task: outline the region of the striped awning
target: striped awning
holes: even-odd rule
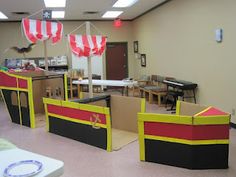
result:
[[[106,38],[105,36],[93,35],[76,35],[70,34],[69,36],[68,34],[69,45],[71,49],[73,54],[79,57],[83,57],[82,56],[86,57],[95,56],[101,56],[105,49],[106,45]]]
[[[62,35],[63,27],[62,23],[58,22],[44,21],[38,20],[34,20],[25,18],[23,19],[22,20],[22,24],[24,32],[26,37],[30,43],[36,43],[39,39],[39,41],[43,41],[49,39],[51,39],[52,43],[54,44],[58,42],[61,39]]]

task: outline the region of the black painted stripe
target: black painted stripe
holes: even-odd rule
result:
[[[19,124],[20,124],[20,116],[19,109],[18,105],[12,105],[11,95],[13,92],[17,93],[17,91],[8,90],[4,89],[2,89],[3,94],[7,107],[8,110],[11,118],[12,122]]]
[[[163,164],[191,169],[223,169],[228,168],[228,144],[202,145],[188,145],[184,144],[167,142],[163,141],[145,139],[145,160],[150,162],[154,162],[158,163]]]
[[[92,126],[79,123],[73,122],[66,120],[61,119],[50,116],[49,117],[49,132],[79,141],[87,144],[101,148],[106,150],[107,148],[107,130],[104,128],[96,129],[92,128]]]
[[[27,107],[25,107],[21,106],[21,113],[22,121],[22,125],[29,127],[30,127],[30,114],[29,105],[28,96],[28,92],[20,92],[20,94],[23,93],[26,95]]]

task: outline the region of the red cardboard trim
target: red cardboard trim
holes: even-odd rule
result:
[[[58,114],[56,115],[65,116],[71,118],[77,119],[79,120],[90,121],[90,117],[92,117],[94,122],[94,118],[95,119],[93,116],[94,114],[99,115],[101,122],[99,122],[97,123],[106,124],[106,118],[105,114],[103,114],[92,112],[82,110],[73,108],[69,108],[65,107],[52,105],[49,104],[47,105],[48,113]]]
[[[144,134],[147,135],[162,136],[166,137],[183,139],[192,140],[203,140],[222,139],[229,139],[229,125],[191,125],[173,124],[163,123],[149,122],[145,122],[144,125]]]
[[[211,108],[204,112],[196,116],[211,116],[218,115],[216,116],[221,115],[228,115],[228,114],[213,107],[211,107]]]
[[[0,86],[5,87],[15,87],[16,89],[17,85],[17,81],[15,77],[9,76],[6,74],[2,72],[0,72]]]
[[[19,88],[27,89],[28,87],[28,85],[27,80],[22,79],[18,79]]]

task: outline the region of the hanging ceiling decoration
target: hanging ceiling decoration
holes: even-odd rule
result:
[[[54,44],[61,40],[62,36],[63,28],[63,24],[59,22],[55,22],[47,21],[36,20],[25,18],[23,19],[22,20],[22,24],[25,35],[27,39],[30,43],[35,43],[39,40],[40,41],[51,39],[52,43]]]
[[[105,49],[107,40],[105,36],[95,35],[77,35],[71,34],[69,35],[68,36],[69,44],[72,51],[76,56],[80,57],[85,56],[83,57],[97,56],[101,56]]]

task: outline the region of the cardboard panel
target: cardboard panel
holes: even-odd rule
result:
[[[20,103],[21,107],[23,107],[27,108],[28,106],[28,100],[27,93],[25,92],[20,92]]]
[[[52,98],[63,100],[64,100],[65,96],[64,98],[65,94],[64,96],[64,78],[52,78],[54,79],[50,79],[44,80],[45,84],[45,88],[46,87],[44,91],[45,93],[46,88],[51,88],[52,96]]]
[[[195,114],[200,112],[207,108],[207,106],[203,106],[198,104],[191,103],[180,101],[180,112],[179,110],[180,115],[194,116]]]
[[[35,114],[42,113],[44,112],[44,110],[43,99],[41,98],[46,97],[45,85],[44,81],[40,80],[36,81],[33,81],[33,94],[34,108]]]
[[[134,132],[138,132],[138,128],[137,121],[138,123],[137,117],[137,113],[140,112],[141,112],[141,98],[129,97],[123,96],[111,95],[111,110],[112,128],[114,128],[129,131]]]
[[[45,114],[36,114],[35,117],[35,123],[37,128],[40,127],[45,127],[46,123],[46,121]]]
[[[33,80],[33,96],[34,104],[35,114],[42,113],[44,113],[43,97],[47,97],[47,92],[47,90],[51,89],[50,90],[51,95],[48,95],[49,96],[52,98],[63,100],[64,100],[64,78],[46,78],[42,80]]]
[[[12,91],[11,94],[11,104],[14,106],[18,106],[18,99],[17,92]]]

